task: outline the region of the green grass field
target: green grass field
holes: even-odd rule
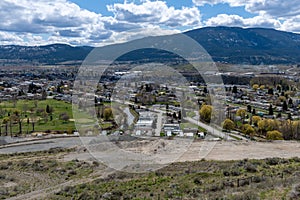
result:
[[[31,100],[19,100],[15,103],[11,102],[0,102],[0,117],[1,129],[2,135],[5,131],[5,124],[2,119],[12,116],[15,110],[18,110],[21,121],[22,127],[22,133],[25,134],[33,130],[32,122],[34,122],[34,132],[57,131],[66,131],[75,130],[74,120],[72,120],[73,116],[72,109],[72,104],[52,99],[45,100],[41,100],[37,101]],[[19,132],[19,124],[14,120],[12,120],[12,127],[9,120],[8,125],[8,132],[15,134]],[[64,113],[69,116],[69,120],[64,120],[60,119],[60,115]],[[53,110],[51,114],[49,113],[45,114],[47,105],[49,105]],[[85,118],[84,113],[82,118]],[[50,116],[50,115],[52,115],[52,121]],[[10,132],[10,126],[12,130]]]

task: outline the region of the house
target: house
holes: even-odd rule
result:
[[[154,123],[154,116],[149,114],[150,113],[144,112],[139,112],[140,116],[139,119],[135,125],[135,129],[136,135],[141,135],[143,134],[152,135],[153,131],[154,131],[153,127]]]
[[[178,124],[164,124],[162,129],[164,133],[168,134],[167,135],[171,133],[172,135],[176,135],[180,133],[181,132],[180,127],[180,125]]]
[[[203,132],[199,132],[198,135],[199,138],[204,139],[205,138],[205,134]]]

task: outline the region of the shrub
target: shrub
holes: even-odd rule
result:
[[[300,199],[300,184],[296,184],[290,192],[289,195],[289,199],[293,200],[296,199],[294,200],[299,199]]]
[[[2,178],[2,180],[6,179],[6,176],[4,174],[0,174],[0,181]]]
[[[195,184],[198,185],[202,185],[202,182],[199,178],[195,178],[194,181]]]
[[[257,171],[257,167],[254,165],[250,163],[247,163],[244,168],[245,168],[246,171],[252,173],[258,172]]]
[[[281,159],[277,157],[273,157],[275,158],[268,158],[266,159],[266,163],[269,165],[278,165],[280,163]]]
[[[9,167],[6,165],[2,164],[1,166],[0,164],[0,170],[7,170]]]
[[[263,178],[259,176],[255,176],[252,178],[252,182],[257,183],[259,183],[263,181]]]
[[[233,176],[240,176],[241,174],[239,170],[235,169],[233,170],[229,173]]]
[[[266,136],[268,140],[283,140],[283,136],[281,132],[275,130],[273,131],[269,131],[267,132],[267,136]]]
[[[258,194],[255,194],[257,193],[250,191],[246,191],[248,192],[244,192],[240,194],[238,194],[233,196],[232,199],[237,200],[253,200],[260,199]]]
[[[227,171],[223,171],[223,175],[226,176],[230,176],[230,173]]]

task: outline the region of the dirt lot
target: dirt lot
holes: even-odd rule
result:
[[[300,157],[300,143],[293,141],[287,141],[265,142],[250,142],[230,141],[226,142],[222,141],[216,142],[197,142],[193,143],[188,151],[181,157],[179,161],[192,161],[199,160],[199,158],[204,158],[208,160],[240,160],[245,158],[254,159],[261,159],[271,157],[291,158],[292,157]],[[198,155],[196,154],[198,149]]]
[[[124,156],[130,156],[130,159],[134,160],[132,152],[137,153],[136,159],[138,163],[141,154],[144,160],[153,160],[158,163],[164,165],[176,162],[195,161],[203,159],[210,160],[219,160],[223,161],[232,160],[241,160],[246,158],[253,159],[260,159],[276,157],[285,158],[300,157],[300,142],[292,141],[261,142],[243,141],[193,141],[195,142],[158,139],[159,140],[147,141],[125,141],[118,143],[118,147],[115,147],[115,151],[111,149],[102,149],[98,151],[93,147],[84,152],[74,152],[65,156],[64,159],[68,161],[73,159],[86,160],[92,160],[93,157],[100,161],[102,160],[111,162],[116,162],[118,166],[123,164],[124,160]],[[119,146],[126,154],[115,154],[115,152],[119,151]],[[91,149],[92,155],[89,152]],[[117,159],[112,159],[114,157]]]
[[[62,138],[44,141],[43,147],[64,146],[63,148],[51,149],[43,152],[4,154],[0,156],[0,193],[2,197],[14,199],[47,199],[47,195],[54,195],[51,199],[73,199],[74,195],[91,195],[96,191],[100,192],[102,196],[108,194],[116,184],[122,185],[125,179],[118,180],[115,169],[123,169],[118,172],[123,174],[119,177],[128,176],[128,180],[120,190],[114,194],[120,194],[121,189],[123,194],[131,193],[141,198],[147,196],[150,191],[155,190],[154,195],[170,196],[195,193],[194,199],[199,199],[196,193],[202,195],[204,191],[208,198],[216,195],[223,196],[235,192],[239,195],[244,195],[241,199],[246,199],[246,195],[263,195],[272,188],[279,187],[282,191],[272,190],[272,194],[266,194],[264,199],[282,199],[274,196],[286,197],[299,179],[299,167],[300,159],[291,157],[300,157],[300,142],[286,141],[261,143],[257,142],[235,141],[211,141],[171,140],[159,138],[153,139],[123,140],[116,143],[111,142],[107,143],[102,141],[98,143],[92,138],[86,138],[86,143],[91,145],[89,150],[94,150],[93,155],[88,151],[87,147],[79,143],[77,139]],[[234,185],[229,188],[218,188],[228,180],[235,184],[246,177],[263,177],[259,183],[249,183],[243,188]],[[14,153],[16,147],[23,151],[36,150],[41,143],[36,141],[28,144],[23,143],[0,149],[4,153],[10,150]],[[101,165],[101,159],[112,162],[113,169]],[[147,182],[145,186],[139,184],[145,184],[145,180],[155,180],[159,181],[154,184]],[[270,186],[256,194],[257,189],[267,185]],[[243,158],[257,159],[270,158],[266,160],[248,160]],[[290,160],[277,159],[272,157],[290,158]],[[250,194],[242,192],[245,188],[249,189]],[[126,173],[127,171],[138,172],[148,172],[146,173]],[[176,183],[183,186],[179,188],[172,185]],[[207,161],[189,162],[184,161],[195,161],[204,159]],[[133,191],[127,191],[130,184]],[[225,162],[215,162],[210,160],[220,160]],[[66,150],[73,145],[78,147]],[[153,161],[160,166],[151,165]],[[141,161],[148,161],[145,166]],[[162,184],[161,187],[157,187],[158,182]],[[164,192],[160,188],[168,188]],[[81,194],[83,187],[86,191]],[[121,150],[122,154],[115,154]],[[189,193],[185,191],[189,187]],[[228,193],[228,189],[233,190]],[[196,186],[198,190],[194,190]],[[150,195],[149,199],[153,199]],[[188,199],[192,199],[190,195]]]

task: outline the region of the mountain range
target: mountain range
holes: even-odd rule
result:
[[[184,33],[199,43],[211,56],[214,61],[218,62],[234,64],[251,64],[255,65],[264,64],[300,64],[300,34],[280,31],[272,29],[258,28],[247,28],[247,29],[235,27],[206,27],[189,31]],[[45,46],[28,46],[6,45],[0,46],[0,62],[3,66],[6,63],[30,63],[51,65],[60,64],[80,64],[93,49],[95,47],[85,46],[80,46],[74,47],[64,44],[53,44]],[[123,56],[121,60],[126,61],[138,61],[146,58],[152,60],[161,60],[162,57],[172,59],[171,57],[166,56],[164,52],[158,50],[148,49],[147,51],[137,52]]]

